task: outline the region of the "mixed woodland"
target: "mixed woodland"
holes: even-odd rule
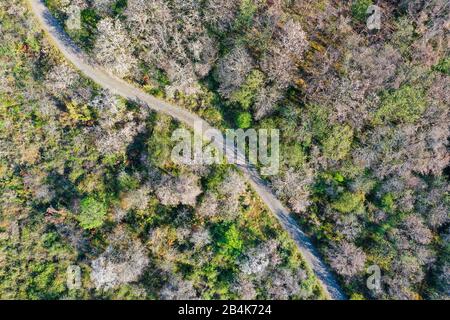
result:
[[[278,129],[281,133],[281,173],[265,178],[279,199],[289,208],[312,239],[350,299],[448,299],[450,295],[450,152],[450,58],[449,54],[450,4],[445,0],[356,0],[352,1],[316,0],[45,0],[48,7],[77,45],[108,71],[155,96],[188,109],[220,129],[233,128]],[[0,1],[0,298],[13,299],[323,299],[323,290],[291,240],[234,166],[224,163],[211,166],[174,164],[171,160],[172,132],[183,125],[142,105],[114,95],[91,82],[64,60],[42,33],[24,0]],[[382,13],[380,30],[367,30],[367,8],[376,4]],[[68,266],[81,266],[82,287],[70,290],[66,283]],[[381,288],[367,288],[368,267],[377,266],[381,271]]]

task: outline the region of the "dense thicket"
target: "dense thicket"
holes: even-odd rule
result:
[[[377,1],[382,11],[381,31],[369,32],[365,24],[367,8],[375,1],[287,0],[91,0],[46,0],[49,6],[65,25],[74,14],[71,5],[81,8],[81,29],[67,31],[82,47],[113,73],[135,83],[148,92],[185,106],[218,127],[278,128],[282,134],[282,167],[280,175],[270,178],[274,191],[292,210],[312,235],[329,264],[339,276],[342,284],[353,298],[377,298],[408,299],[449,297],[449,163],[450,83],[449,32],[450,6],[447,0]],[[135,165],[138,157],[132,142],[144,144],[151,154],[144,160],[155,166],[169,167],[166,130],[172,126],[168,120],[148,121],[143,111],[120,100],[107,102],[115,106],[111,111],[104,107],[98,97],[107,94],[98,92],[91,100],[89,90],[79,84],[80,79],[66,66],[49,69],[43,81],[53,84],[44,89],[56,97],[68,88],[74,88],[70,98],[58,97],[65,105],[64,123],[81,126],[76,132],[96,135],[95,150],[111,165],[118,157],[107,153],[122,151],[125,161]],[[190,206],[197,201],[199,215],[203,221],[232,221],[240,216],[240,185],[234,173],[220,174],[222,186],[214,180],[202,194],[189,172],[178,169],[176,175],[152,171],[137,192],[121,193],[127,204],[116,214],[126,216],[126,210],[139,210],[140,197],[169,206]],[[274,289],[293,290],[304,275],[300,272],[263,268],[274,257],[268,244],[264,258],[250,249],[247,261],[240,266],[242,271],[257,263],[263,270],[261,274],[271,274],[270,285],[258,284],[270,297],[287,298],[284,292],[271,293]],[[104,192],[96,177],[111,175],[107,169],[92,165],[92,157],[80,146],[69,150],[79,153],[70,158],[74,171],[87,170],[88,174],[70,173],[71,179],[80,179],[84,192]],[[41,184],[42,176],[24,176],[35,199],[48,202],[59,193]],[[26,148],[10,145],[17,154],[13,162],[22,165],[39,158],[42,151],[40,142],[34,141]],[[188,296],[193,292],[190,281],[177,286],[178,277],[169,277],[164,291],[167,298]],[[374,264],[382,270],[381,290],[371,290],[366,287],[367,268]],[[24,85],[25,67],[18,68],[8,63],[3,69],[19,79],[11,90]],[[245,297],[252,297],[256,284],[238,276],[239,292]],[[29,39],[21,50],[27,55],[43,55]],[[36,65],[45,65],[40,56],[35,64],[26,64],[31,75]],[[87,201],[85,207],[101,208],[103,204]],[[27,124],[17,128],[27,133]],[[1,85],[9,88],[4,76]],[[151,139],[143,138],[150,129]],[[74,192],[69,188],[59,195]],[[163,231],[151,234],[158,238]],[[203,169],[193,173],[202,176]],[[10,60],[9,51],[2,49]]]

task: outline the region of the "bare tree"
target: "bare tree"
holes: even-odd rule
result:
[[[384,277],[382,281],[387,285],[387,293],[391,298],[403,300],[414,299],[415,295],[411,287],[423,280],[424,274],[422,267],[416,258],[408,254],[404,254],[393,261],[393,265],[391,271],[393,275]]]
[[[147,208],[150,198],[150,194],[152,190],[148,185],[144,185],[136,190],[129,191],[121,195],[120,208],[126,211],[131,209],[144,210]]]
[[[211,243],[211,236],[208,230],[203,228],[202,228],[195,230],[191,233],[190,237],[190,241],[194,244],[195,248],[202,250],[200,249],[202,249],[206,246]]]
[[[145,62],[163,70],[171,82],[167,89],[168,95],[173,96],[177,91],[189,95],[197,93],[201,90],[197,81],[208,73],[211,69],[217,53],[215,42],[211,39],[202,23],[198,1],[180,1],[166,2],[162,0],[145,1],[141,0],[130,0],[125,11],[126,21],[129,29],[134,31],[130,34],[139,44],[138,50],[140,58]]]
[[[254,275],[258,277],[263,277],[269,269],[275,268],[281,261],[278,252],[278,244],[273,240],[263,243],[257,247],[251,249],[247,252],[246,257],[240,264],[240,270],[246,275]]]
[[[205,18],[207,23],[220,32],[224,32],[230,30],[232,27],[238,12],[241,2],[238,0],[207,0],[203,12]]]
[[[60,95],[67,92],[80,78],[78,74],[66,63],[59,63],[52,67],[52,68],[46,76],[45,85],[50,91],[56,95]]]
[[[247,50],[243,47],[236,47],[222,59],[218,63],[216,77],[220,84],[219,91],[221,95],[229,99],[233,93],[240,88],[245,81],[247,76],[253,68],[253,60]]]
[[[430,230],[424,225],[423,220],[419,216],[415,215],[410,215],[403,221],[402,226],[406,236],[413,241],[417,243],[422,245],[429,244],[432,240],[432,234]]]
[[[279,102],[283,95],[282,91],[278,87],[274,86],[267,86],[262,88],[258,94],[255,103],[253,107],[255,115],[255,119],[259,120],[267,116],[275,110],[278,102]]]
[[[285,200],[296,213],[304,213],[311,203],[310,198],[310,192],[309,188],[313,180],[313,172],[311,169],[307,169],[300,171],[296,171],[289,169],[286,173],[273,179],[272,184],[277,196]]]
[[[309,45],[306,38],[306,34],[303,29],[300,23],[290,19],[281,28],[277,37],[277,41],[280,48],[287,51],[291,54],[297,59],[301,58],[304,52],[308,47]]]
[[[32,170],[35,172],[31,172],[24,175],[23,181],[24,185],[33,195],[34,199],[40,202],[45,203],[49,203],[55,196],[55,191],[47,184],[45,182],[47,175],[45,172],[40,171],[36,171]]]
[[[416,124],[405,124],[394,127],[388,126],[378,126],[373,130],[362,136],[362,147],[353,151],[353,156],[356,162],[360,163],[365,167],[370,167],[374,170],[377,177],[382,178],[392,174],[399,176],[411,176],[413,172],[424,174],[431,174],[440,176],[450,160],[450,154],[447,148],[449,142],[446,138],[450,133],[448,125],[449,111],[442,106],[431,105]]]
[[[201,194],[202,191],[199,185],[199,178],[196,176],[190,174],[188,175],[183,175],[179,177],[164,176],[156,190],[156,195],[163,205],[169,205],[174,206],[180,204],[195,206],[197,196]]]
[[[94,51],[97,61],[113,73],[120,77],[126,77],[131,75],[133,70],[136,66],[137,62],[133,55],[131,50],[132,46],[129,36],[119,20],[114,20],[111,18],[105,18],[99,22],[97,26],[98,32],[98,36],[96,40]]]
[[[99,125],[87,130],[93,135],[94,143],[101,154],[106,155],[116,154],[121,152],[125,152],[127,147],[134,139],[137,135],[145,130],[145,124],[141,121],[148,115],[144,109],[138,113],[128,111],[124,102],[117,97],[112,95],[107,91],[103,91],[88,104],[98,112],[99,117],[98,121]]]
[[[275,271],[268,282],[268,286],[267,290],[269,299],[283,300],[287,300],[300,293],[300,282],[306,279],[306,273],[302,269],[298,268],[299,269],[293,270],[283,269]]]
[[[256,290],[255,285],[251,280],[244,276],[239,276],[237,280],[233,285],[233,291],[235,291],[238,295],[240,299],[247,300],[251,300],[256,299],[257,295],[257,291]]]
[[[119,227],[114,232],[109,239],[109,245],[105,251],[96,259],[92,261],[92,266],[91,279],[97,289],[114,287],[118,285],[137,281],[149,262],[145,248],[138,239],[132,238],[128,235],[126,230]]]
[[[337,231],[341,234],[349,241],[354,241],[360,234],[362,230],[363,229],[361,224],[358,220],[358,217],[354,214],[349,214],[343,215],[340,213],[335,213],[338,217],[336,223],[336,227]]]
[[[360,248],[356,247],[353,243],[347,242],[340,242],[329,249],[327,253],[327,257],[331,265],[336,271],[339,274],[346,277],[350,277],[354,276],[362,271],[364,267],[366,259],[366,255]]]
[[[161,290],[159,294],[162,300],[194,300],[198,299],[197,293],[191,281],[184,280],[176,276],[170,276],[169,280],[164,286]]]
[[[292,84],[295,78],[297,69],[296,62],[300,60],[304,52],[308,46],[305,33],[302,28],[300,23],[289,20],[278,31],[275,35],[275,43],[261,62],[261,68],[267,74],[269,79],[275,83],[278,88],[285,89]]]
[[[246,187],[245,181],[241,175],[237,171],[229,169],[224,179],[217,188],[220,194],[228,199],[233,198],[237,198],[245,191]]]
[[[107,15],[111,14],[113,10],[113,6],[116,2],[116,0],[92,0],[92,5],[99,13],[103,15]]]
[[[217,196],[213,193],[209,191],[207,191],[197,209],[197,214],[206,219],[216,216],[219,212],[219,202]]]

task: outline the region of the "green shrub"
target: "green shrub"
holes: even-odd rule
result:
[[[237,116],[236,123],[237,126],[242,129],[246,129],[252,126],[252,117],[250,113],[248,112],[242,112]]]
[[[394,197],[392,193],[387,193],[382,197],[381,202],[383,208],[388,211],[392,211],[394,207],[395,203],[395,201]]]
[[[395,32],[392,36],[391,44],[394,47],[407,59],[411,59],[411,52],[412,44],[414,41],[416,36],[415,33],[415,28],[413,23],[408,17],[404,16],[398,19],[395,23]]]
[[[44,0],[44,2],[45,6],[49,8],[49,10],[53,13],[63,6],[61,4],[61,0]]]
[[[68,113],[69,119],[75,123],[86,122],[92,121],[94,119],[93,115],[91,111],[87,105],[78,105],[74,102],[68,102],[66,105]]]
[[[107,214],[107,207],[105,203],[96,199],[92,197],[87,197],[82,200],[80,206],[81,206],[80,213],[78,217],[79,222],[81,227],[88,230],[98,228],[102,226]]]
[[[356,21],[362,22],[366,20],[367,8],[368,10],[369,6],[373,4],[372,0],[354,0],[351,8],[352,16]]]
[[[339,172],[335,172],[333,176],[333,180],[338,183],[344,183],[345,181],[345,176],[344,176]]]
[[[96,10],[90,9],[85,9],[81,11],[81,18],[83,26],[87,29],[89,29],[87,31],[91,32],[95,31],[97,23],[100,19],[100,18],[95,11]]]
[[[254,101],[256,95],[264,82],[264,75],[261,71],[257,70],[253,70],[249,75],[246,80],[246,81],[239,90],[235,92],[232,96],[230,100],[238,103],[246,110],[250,108]]]
[[[323,151],[324,155],[330,159],[335,160],[341,160],[345,158],[350,151],[353,140],[353,131],[351,127],[347,125],[343,126],[339,125],[335,125],[332,129],[327,138],[322,143],[323,147]]]
[[[240,30],[248,28],[252,25],[254,16],[258,8],[258,6],[255,2],[257,1],[251,0],[242,0],[239,10],[239,13],[235,21],[234,29],[237,31],[242,31]]]
[[[364,209],[364,205],[365,197],[363,193],[358,193],[344,192],[338,200],[334,201],[331,206],[336,210],[342,213],[352,213],[350,212],[358,213],[362,212]]]
[[[148,153],[153,164],[159,167],[164,167],[169,165],[170,161],[170,156],[172,151],[173,143],[171,139],[172,133],[172,122],[170,118],[159,115],[157,115],[155,121],[152,125],[153,125],[153,129],[152,134],[149,138],[147,142]]]
[[[128,175],[129,174],[123,173],[118,176],[118,186],[120,190],[121,191],[136,190],[139,186],[140,182],[136,177]]]
[[[329,112],[327,108],[319,105],[311,104],[306,106],[305,111],[305,120],[304,120],[306,128],[304,129],[308,132],[312,132],[316,140],[320,140],[324,139],[327,135],[329,131]]]
[[[297,143],[293,143],[293,144],[283,146],[283,152],[282,154],[284,158],[284,160],[289,166],[290,167],[301,167],[306,163],[307,157],[307,156],[304,151],[302,145],[301,145]]]
[[[440,60],[438,64],[433,67],[433,70],[449,75],[450,75],[450,58],[447,57]]]
[[[390,93],[385,93],[382,99],[381,105],[375,115],[374,124],[380,124],[384,122],[401,123],[413,123],[418,120],[425,110],[427,105],[425,94],[423,90],[407,85],[405,85],[399,89]]]
[[[365,300],[364,295],[360,293],[352,293],[351,297],[350,295],[350,300]]]
[[[97,24],[100,20],[100,16],[92,9],[85,9],[81,11],[81,30],[67,30],[68,34],[81,46],[85,49],[88,50],[92,49],[94,45],[97,28]]]
[[[55,232],[49,232],[51,233],[46,233],[42,235],[41,239],[42,245],[45,248],[49,248],[57,242],[59,238],[59,235]]]
[[[243,241],[237,228],[233,223],[228,229],[224,230],[225,232],[220,236],[218,244],[220,248],[222,253],[226,256],[233,257],[238,257],[242,252],[244,245]]]
[[[121,15],[126,8],[127,6],[127,0],[118,0],[113,4],[113,8],[112,8],[114,15]]]
[[[220,126],[221,123],[223,119],[222,116],[221,112],[216,108],[214,107],[208,107],[203,110],[201,110],[201,117],[208,122],[215,125]]]
[[[58,299],[65,290],[65,284],[63,281],[64,277],[61,277],[61,270],[58,270],[57,263],[46,262],[41,263],[31,263],[30,268],[31,276],[28,284],[27,293],[27,298],[32,299]]]

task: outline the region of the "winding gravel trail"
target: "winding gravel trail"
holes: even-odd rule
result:
[[[204,131],[213,128],[198,116],[182,108],[156,98],[148,94],[126,82],[110,74],[94,62],[78,48],[63,30],[56,19],[52,15],[41,0],[27,0],[41,27],[66,59],[70,62],[86,76],[102,87],[127,99],[133,100],[144,104],[154,111],[163,113],[193,128],[195,123],[201,123]],[[332,273],[323,261],[319,253],[309,238],[303,231],[290,213],[275,196],[273,192],[261,178],[256,170],[249,164],[238,166],[250,184],[262,200],[276,217],[295,242],[303,257],[309,265],[321,283],[329,298],[342,301],[346,296],[340,287]],[[233,146],[225,146],[216,141],[216,146],[222,150],[236,149]],[[237,150],[238,157],[242,159],[242,154]],[[208,139],[212,137],[204,136]]]

